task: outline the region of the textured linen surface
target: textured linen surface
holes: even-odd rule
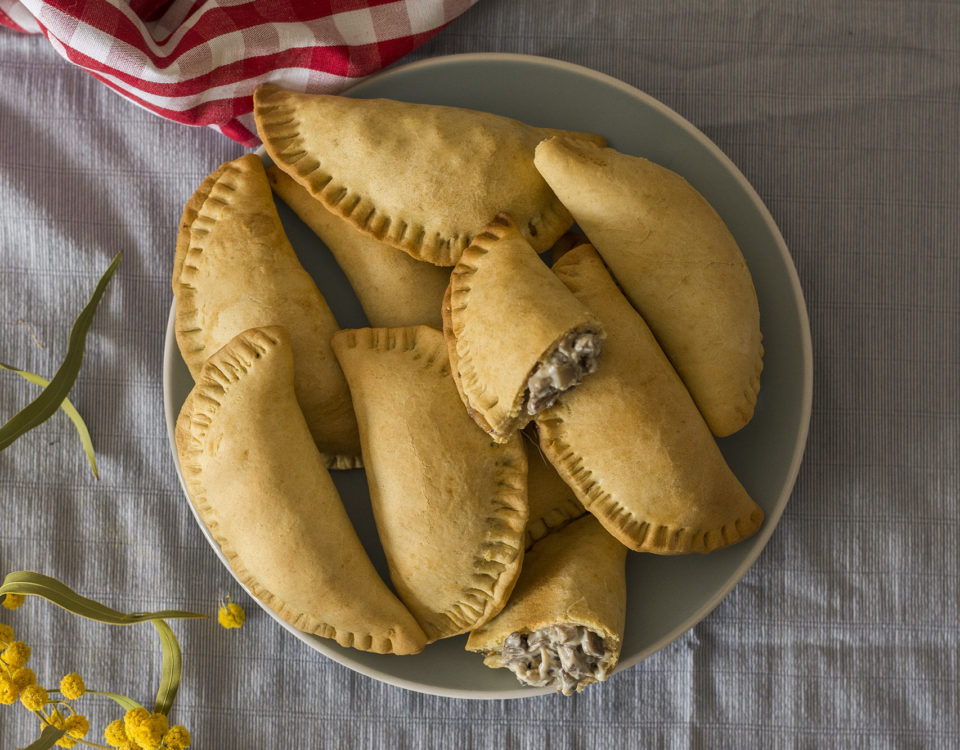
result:
[[[236,632],[208,623],[175,623],[185,656],[184,681],[171,718],[190,727],[198,748],[460,748],[807,747],[954,748],[960,746],[958,641],[960,360],[960,4],[954,2],[807,2],[667,3],[483,0],[416,52],[417,58],[457,52],[529,52],[587,65],[644,89],[697,125],[734,160],[768,205],[792,252],[808,304],[815,357],[814,408],[807,453],[793,496],[766,550],[728,598],[700,624],[654,656],[578,696],[483,702],[436,698],[385,686],[329,661],[284,632],[238,589],[204,541],[181,495],[165,436],[161,382],[162,340],[170,302],[169,269],[180,210],[203,176],[242,149],[209,129],[186,127],[151,116],[60,59],[43,38],[0,31],[0,359],[50,376],[62,356],[71,322],[117,249],[126,256],[91,330],[86,361],[72,395],[97,444],[102,479],[92,480],[69,422],[60,414],[0,454],[0,570],[34,569],[61,578],[86,594],[125,611],[181,607],[214,613],[217,598],[229,591],[248,609],[248,623]],[[36,599],[14,612],[0,612],[36,649],[31,664],[47,685],[74,668],[95,686],[149,700],[159,675],[153,629],[107,629],[64,614]],[[0,707],[0,749],[26,745],[35,737],[36,723],[21,706]],[[0,374],[0,411],[6,420],[36,392],[16,376]],[[97,703],[90,716],[98,733],[113,715]]]

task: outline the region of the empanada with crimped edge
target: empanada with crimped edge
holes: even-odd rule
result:
[[[452,272],[443,305],[444,333],[458,389],[469,413],[481,427],[498,441],[505,441],[530,421],[533,412],[564,393],[547,382],[540,383],[538,373],[557,369],[551,359],[569,349],[575,358],[560,371],[571,375],[565,389],[573,388],[594,368],[601,355],[604,328],[598,319],[554,276],[519,231],[512,218],[502,213],[475,237]],[[569,341],[588,342],[582,360]]]
[[[484,655],[484,664],[490,668],[510,668],[524,684],[536,687],[550,687],[567,695],[608,677],[619,659],[625,623],[626,605],[625,561],[627,549],[605,531],[592,515],[571,523],[537,542],[528,553],[521,576],[507,605],[499,615],[470,634],[465,648]]]
[[[254,93],[254,113],[258,132],[271,159],[332,210],[360,229],[421,259],[438,265],[453,266],[472,239],[500,210],[511,213],[535,248],[542,253],[573,223],[568,212],[557,200],[532,164],[534,148],[541,139],[559,134],[605,143],[601,136],[532,126],[497,115],[454,107],[408,103],[384,99],[355,99],[330,95],[302,94],[263,84]]]
[[[552,270],[602,320],[608,332],[603,360],[598,371],[556,405],[537,417],[541,448],[584,505],[612,535],[634,550],[661,554],[704,553],[738,542],[756,532],[765,516],[728,467],[697,407],[644,321],[625,298],[592,247],[584,244],[563,256]]]
[[[211,189],[230,162],[223,164],[205,178],[186,204],[182,213],[178,231],[171,284],[174,294],[178,295],[181,274],[184,260],[190,247],[190,229],[204,203],[209,196]]]
[[[427,640],[415,620],[379,577],[354,530],[305,421],[294,392],[293,347],[287,330],[281,327],[267,327],[241,332],[206,361],[181,411],[176,428],[176,441],[183,479],[191,501],[239,579],[260,601],[297,629],[333,640],[340,644],[371,652],[405,654],[420,652]]]
[[[471,630],[496,614],[503,607],[521,569],[527,509],[525,454],[518,435],[502,446],[494,442],[468,418],[454,386],[441,331],[420,325],[408,328],[343,330],[333,337],[333,346],[348,380],[357,414],[374,517],[396,591],[432,641]]]
[[[257,326],[282,325],[289,330],[295,357],[297,397],[318,447],[332,469],[360,466],[358,433],[347,386],[328,342],[339,325],[310,275],[303,269],[283,230],[261,160],[252,153],[226,164],[206,179],[186,207],[179,235],[172,283],[176,299],[175,330],[180,352],[195,379],[207,358],[240,332]]]
[[[645,159],[565,138],[551,138],[537,146],[535,164],[587,235],[634,306],[639,310],[688,388],[714,435],[726,436],[742,428],[751,419],[759,392],[763,353],[757,297],[749,269],[731,232],[708,202],[682,176]]]
[[[525,535],[525,548],[528,550],[539,540],[570,522],[586,514],[586,510],[577,498],[573,489],[566,484],[540,450],[535,429],[530,426],[521,433],[527,456],[527,482],[529,518]]]
[[[273,164],[267,168],[268,179],[274,191],[317,235],[331,252],[345,274],[363,309],[369,323],[374,327],[400,327],[424,324],[437,328],[441,326],[441,303],[449,278],[449,269],[414,259],[408,254],[360,231],[346,220],[330,211],[305,188]]]

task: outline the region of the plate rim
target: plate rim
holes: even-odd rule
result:
[[[438,68],[460,63],[510,62],[522,65],[538,65],[580,75],[617,89],[655,109],[685,131],[709,151],[742,188],[773,238],[773,243],[784,262],[799,320],[803,386],[800,407],[800,427],[782,490],[760,531],[750,541],[750,551],[712,596],[668,633],[637,653],[619,661],[612,675],[628,669],[670,644],[708,616],[730,593],[760,556],[777,527],[794,489],[808,439],[812,408],[813,382],[813,353],[808,311],[796,266],[778,226],[760,196],[733,161],[703,132],[673,109],[634,86],[605,73],[575,63],[542,56],[511,53],[461,53],[434,57],[393,66],[363,79],[343,91],[340,95],[349,95],[373,82],[381,82],[413,70]],[[162,367],[164,411],[168,441],[184,498],[204,537],[228,572],[262,609],[290,633],[318,652],[353,671],[387,684],[420,693],[443,697],[477,700],[528,698],[554,694],[550,689],[519,686],[509,690],[482,691],[436,687],[393,675],[347,659],[326,645],[320,637],[297,630],[260,602],[238,579],[189,498],[178,459],[175,437],[176,416],[172,406],[173,359],[169,353],[176,351],[175,330],[176,299],[172,299],[165,332]],[[255,152],[263,153],[262,145]]]

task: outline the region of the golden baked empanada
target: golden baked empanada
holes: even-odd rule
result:
[[[542,453],[537,442],[536,431],[531,429],[528,436],[526,429],[522,434],[527,456],[527,488],[529,511],[529,518],[524,543],[527,550],[540,539],[571,521],[585,515],[587,511],[579,501],[573,489],[566,484]]]
[[[426,642],[422,630],[377,574],[353,528],[310,433],[294,393],[293,343],[283,327],[266,327],[240,333],[206,361],[179,415],[176,432],[178,455],[189,498],[242,584],[269,608],[294,627],[368,652],[405,654],[419,652]]]
[[[506,440],[538,413],[596,369],[601,356],[604,331],[600,322],[551,272],[534,251],[508,215],[499,215],[466,249],[452,273],[443,306],[444,332],[456,382],[465,406],[478,424],[498,441]]]
[[[520,578],[508,603],[499,615],[470,634],[466,649],[484,654],[484,664],[492,668],[507,668],[514,672],[521,683],[535,687],[550,687],[567,696],[609,676],[619,659],[625,622],[626,600],[625,567],[626,547],[609,535],[593,517],[589,516],[575,521],[542,539],[528,552]]]
[[[711,205],[681,176],[647,160],[564,138],[551,138],[537,147],[535,164],[594,245],[633,304],[640,311],[692,395],[714,435],[723,436],[739,430],[751,419],[759,390],[763,356],[757,296],[747,265],[733,236]]]
[[[347,377],[357,413],[373,512],[395,589],[426,632],[429,641],[465,632],[488,620],[501,609],[514,586],[523,558],[523,535],[527,519],[526,462],[519,434],[502,446],[495,443],[467,416],[453,383],[441,332],[421,325],[409,328],[344,330],[334,335],[333,346]]]
[[[563,478],[577,491],[578,498],[614,537],[635,550],[664,554],[707,552],[739,541],[755,533],[765,516],[726,464],[715,441],[691,397],[645,323],[618,288],[593,248],[585,244],[564,255],[553,270],[580,300],[595,312],[608,331],[603,361],[598,371],[551,409],[537,417],[541,447]]]
[[[601,136],[534,127],[498,115],[453,107],[417,104],[381,99],[366,100],[335,96],[301,94],[265,84],[254,93],[254,113],[259,135],[272,159],[334,212],[346,218],[358,228],[421,259],[439,265],[454,265],[472,238],[500,211],[510,212],[538,252],[545,251],[572,223],[570,216],[543,181],[532,162],[534,147],[544,138],[561,133],[603,144]]]
[[[405,253],[360,231],[341,217],[331,212],[305,188],[276,166],[269,166],[267,172],[271,187],[289,207],[316,233],[333,255],[349,281],[372,327],[399,327],[423,324],[437,328],[441,326],[441,303],[449,278],[449,269],[417,260]]]
[[[224,165],[204,182],[185,210],[178,241],[172,284],[176,300],[175,332],[181,354],[195,379],[207,358],[243,330],[266,325],[283,325],[290,333],[295,359],[297,396],[315,440],[331,468],[359,466],[359,438],[347,386],[328,342],[338,326],[325,300],[310,275],[302,268],[281,226],[261,160],[252,153]]]

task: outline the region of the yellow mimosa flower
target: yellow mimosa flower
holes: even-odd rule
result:
[[[21,606],[25,600],[25,596],[18,594],[5,594],[2,604],[5,608],[13,610]]]
[[[65,698],[69,700],[74,700],[80,698],[85,692],[85,685],[80,675],[76,673],[71,673],[64,676],[60,683],[60,691]]]
[[[25,642],[21,641],[12,641],[0,655],[0,660],[7,664],[12,669],[17,669],[26,665],[29,659],[31,651]]]
[[[36,683],[36,677],[33,671],[30,668],[22,667],[14,671],[11,678],[18,691],[22,691],[27,687]]]
[[[45,706],[48,701],[48,696],[47,692],[42,686],[34,684],[26,687],[21,693],[20,698],[21,702],[28,710],[35,711],[39,711]]]
[[[186,728],[180,725],[174,725],[164,737],[164,742],[167,750],[184,750],[190,746],[191,742],[191,737]]]
[[[218,623],[226,629],[238,628],[242,626],[245,620],[245,612],[239,605],[231,601],[224,604],[222,604],[218,612]]]
[[[15,633],[12,627],[6,624],[0,623],[0,644],[8,645],[15,640]]]
[[[0,673],[0,705],[11,705],[16,702],[20,694],[20,690],[16,685],[11,677],[9,677],[5,674]]]
[[[104,733],[105,739],[108,745],[119,748],[128,743],[128,738],[123,719],[117,719],[106,726]]]

